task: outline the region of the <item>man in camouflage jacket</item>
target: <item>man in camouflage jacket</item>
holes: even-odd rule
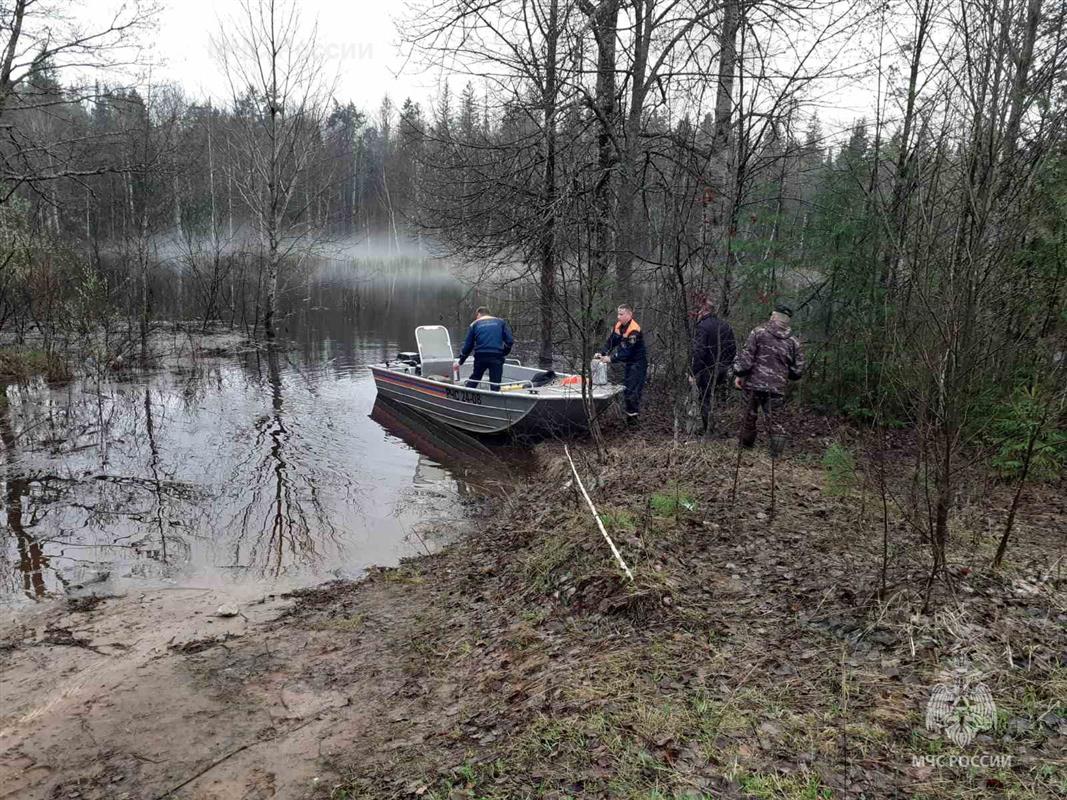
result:
[[[752,447],[756,441],[758,416],[760,409],[769,418],[773,409],[780,406],[788,382],[800,378],[806,365],[799,340],[791,334],[790,324],[793,309],[779,303],[775,308],[768,323],[751,331],[743,350],[739,351],[734,361],[735,386],[745,392],[745,408],[739,437],[742,447]],[[775,433],[783,435],[781,427],[777,424]]]

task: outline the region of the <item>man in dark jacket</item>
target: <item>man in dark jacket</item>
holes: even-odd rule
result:
[[[714,429],[713,407],[717,399],[721,399],[726,386],[729,371],[736,354],[736,340],[730,325],[716,316],[711,301],[704,298],[697,313],[697,320],[693,336],[691,374],[689,379],[697,388],[699,395],[704,434]]]
[[[621,304],[617,310],[617,322],[605,343],[603,355],[599,353],[594,355],[606,364],[621,363],[625,365],[624,391],[624,406],[628,422],[635,422],[640,409],[640,402],[647,371],[647,353],[641,328],[633,317],[633,308],[628,304]]]
[[[752,447],[756,441],[758,416],[761,408],[767,417],[780,405],[789,381],[800,379],[806,366],[800,342],[791,332],[792,308],[780,303],[775,308],[768,323],[752,330],[743,349],[734,360],[735,386],[745,391],[745,409],[739,438],[741,446]],[[783,437],[784,432],[778,424],[772,436],[772,450],[775,449],[773,436]]]
[[[474,359],[471,378],[466,385],[470,388],[476,388],[488,370],[491,389],[499,392],[505,358],[510,352],[513,345],[513,335],[507,322],[491,315],[486,307],[479,307],[476,311],[476,317],[469,327],[459,360],[461,366],[473,351]]]

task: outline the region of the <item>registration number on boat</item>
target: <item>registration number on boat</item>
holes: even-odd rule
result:
[[[452,388],[446,388],[446,396],[450,399],[480,405],[482,404],[482,398],[478,393]]]

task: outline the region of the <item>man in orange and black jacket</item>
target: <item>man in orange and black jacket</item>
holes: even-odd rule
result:
[[[639,412],[641,396],[647,373],[647,352],[641,327],[633,317],[633,308],[628,304],[621,304],[617,310],[617,322],[607,340],[603,354],[595,354],[605,363],[621,363],[625,365],[624,391],[624,405],[628,422],[635,422]]]

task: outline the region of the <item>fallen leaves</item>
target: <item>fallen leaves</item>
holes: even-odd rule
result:
[[[912,618],[925,582],[924,549],[911,530],[892,522],[893,549],[885,597],[880,594],[881,525],[858,510],[855,497],[823,497],[818,471],[784,458],[779,463],[779,508],[770,522],[758,465],[750,467],[733,508],[728,488],[710,478],[732,468],[732,449],[703,448],[699,457],[644,446],[649,468],[635,475],[631,460],[613,453],[600,472],[598,496],[633,523],[622,535],[635,558],[635,584],[623,581],[558,482],[525,487],[521,495],[497,508],[483,536],[459,543],[452,550],[407,566],[410,584],[433,609],[416,634],[396,643],[410,648],[409,667],[421,689],[407,693],[418,705],[389,725],[421,725],[435,732],[417,744],[396,749],[398,762],[441,776],[429,783],[396,773],[397,796],[518,797],[536,788],[538,797],[647,797],[654,790],[713,790],[724,797],[745,796],[747,786],[806,788],[814,798],[831,789],[843,796],[925,793],[938,798],[937,772],[911,765],[911,754],[931,740],[914,738],[937,666],[959,640],[996,654],[1010,638],[1016,663],[1027,665],[1026,677],[1002,670],[993,688],[1018,723],[1002,732],[1044,754],[1064,736],[1062,717],[1036,723],[1038,709],[1021,710],[1027,696],[1050,699],[1048,677],[1064,647],[1063,611],[1050,613],[1051,579],[1036,593],[1023,584],[989,578],[965,559],[952,577],[970,587],[964,615],[949,631],[942,620]],[[682,476],[692,484],[694,475],[708,477],[691,509],[670,520],[648,514],[639,502]],[[310,594],[312,612],[351,616],[353,608]]]

